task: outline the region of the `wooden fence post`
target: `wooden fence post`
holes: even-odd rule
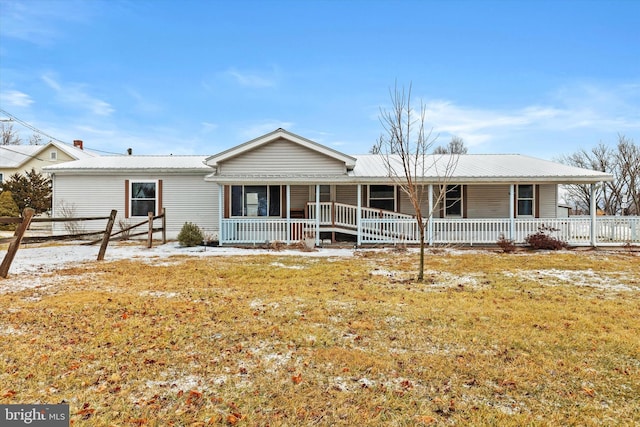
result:
[[[101,261],[104,260],[105,253],[110,239],[113,227],[117,213],[117,210],[112,210],[109,218],[107,224],[99,251],[97,261]]]
[[[0,266],[0,277],[5,278],[7,277],[9,269],[19,247],[25,232],[28,229],[35,212],[32,208],[24,208],[22,221],[17,228],[14,234],[14,240],[10,243],[5,256]]]
[[[164,207],[162,210],[162,240],[163,244],[166,244],[167,243],[166,232],[166,210]]]
[[[147,248],[152,248],[153,232],[153,228],[154,216],[153,212],[149,212],[148,215],[148,219],[149,227],[147,244]]]

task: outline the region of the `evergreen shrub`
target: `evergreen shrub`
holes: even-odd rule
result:
[[[20,217],[21,215],[18,206],[14,200],[10,191],[3,191],[0,195],[0,217]],[[15,230],[18,224],[0,224],[0,230]]]
[[[202,244],[204,239],[203,234],[201,230],[197,225],[190,222],[186,222],[183,226],[178,236],[178,240],[181,246],[190,247],[196,246]]]

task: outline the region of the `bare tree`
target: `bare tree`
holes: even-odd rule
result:
[[[601,143],[590,150],[582,149],[575,153],[561,157],[559,161],[574,166],[609,173],[614,177],[613,181],[601,184],[596,188],[595,197],[596,208],[607,215],[640,215],[640,148],[631,139],[619,134],[617,148],[611,148]],[[589,185],[574,184],[565,186],[567,201],[574,206],[577,211],[588,212],[591,204],[591,194]]]
[[[465,144],[463,139],[461,137],[453,136],[449,143],[445,146],[439,146],[434,149],[432,154],[467,154],[468,150]]]
[[[17,145],[21,144],[21,139],[18,134],[13,128],[13,124],[6,125],[2,122],[0,125],[1,136],[2,140],[1,139],[0,145]]]
[[[33,133],[30,137],[29,140],[29,144],[32,145],[42,145],[43,143],[43,139],[41,135],[37,133]]]
[[[616,160],[619,176],[621,192],[620,196],[622,208],[622,214],[627,215],[640,215],[640,146],[635,144],[633,140],[629,139],[623,135],[619,135],[619,141],[617,147]]]
[[[412,108],[411,84],[407,90],[396,87],[389,91],[392,105],[390,110],[380,109],[380,120],[384,131],[371,151],[380,155],[383,160],[389,176],[398,187],[407,195],[414,210],[417,226],[419,231],[420,247],[418,281],[424,281],[424,255],[426,227],[432,212],[424,212],[425,200],[428,196],[426,189],[427,183],[424,176],[433,175],[438,176],[438,183],[441,189],[438,194],[438,200],[432,204],[434,210],[446,192],[446,183],[451,176],[457,164],[458,155],[429,155],[437,138],[432,135],[432,130],[425,129],[426,111],[425,103],[421,102],[418,112]]]

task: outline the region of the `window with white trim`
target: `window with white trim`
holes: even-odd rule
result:
[[[517,185],[517,216],[534,216],[534,205],[535,198],[534,185]]]
[[[447,185],[444,199],[445,209],[445,217],[462,217],[463,199],[463,194],[462,185]]]
[[[231,187],[231,215],[236,217],[243,216],[251,217],[266,216],[281,217],[281,190],[280,186],[249,186],[235,185]]]
[[[391,211],[395,211],[396,190],[396,186],[386,185],[369,185],[369,207]]]
[[[55,150],[50,152],[50,160],[55,161],[57,160],[57,150],[56,152]]]
[[[131,188],[130,195],[130,203],[131,215],[132,217],[139,216],[147,216],[149,212],[152,212],[155,217],[157,210],[157,181],[132,181],[130,184]]]

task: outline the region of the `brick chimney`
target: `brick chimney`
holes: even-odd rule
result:
[[[81,140],[74,140],[73,143],[74,147],[79,148],[81,150],[83,150],[83,141]]]

